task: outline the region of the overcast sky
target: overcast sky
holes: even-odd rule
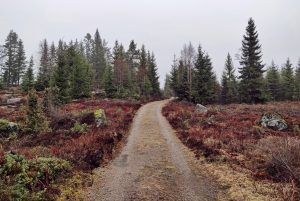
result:
[[[263,61],[269,65],[273,59],[280,66],[289,56],[293,64],[297,63],[300,56],[300,0],[184,0],[52,0],[0,0],[0,44],[3,44],[8,33],[12,28],[24,42],[28,58],[32,53],[37,59],[39,42],[46,37],[48,41],[57,41],[62,38],[67,41],[73,39],[82,39],[88,31],[93,34],[98,27],[101,37],[107,39],[111,48],[117,39],[127,47],[130,40],[134,39],[140,45],[145,44],[146,48],[154,52],[156,56],[161,82],[163,82],[166,73],[169,72],[174,53],[179,56],[182,45],[190,41],[196,46],[200,43],[212,58],[213,66],[219,77],[224,66],[224,61],[228,52],[233,56],[238,53],[241,46],[242,36],[245,32],[245,28],[250,17],[254,18],[258,30],[263,52]],[[238,63],[235,59],[235,67],[238,68]]]

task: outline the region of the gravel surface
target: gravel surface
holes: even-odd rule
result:
[[[100,200],[107,201],[153,200],[182,201],[216,200],[218,191],[218,187],[212,180],[205,176],[205,172],[196,166],[194,154],[183,145],[176,136],[175,132],[161,113],[161,108],[169,101],[167,100],[148,103],[140,108],[134,120],[127,143],[118,157],[105,167],[102,167],[95,170],[95,181],[92,187],[87,190],[85,200],[92,201]]]

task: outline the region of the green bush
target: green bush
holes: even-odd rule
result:
[[[0,137],[4,137],[6,138],[10,136],[12,134],[18,132],[18,125],[5,119],[0,119]]]
[[[87,131],[88,129],[88,125],[84,123],[85,124],[81,124],[77,122],[76,122],[73,127],[74,128],[71,128],[72,133],[83,133]]]
[[[35,159],[29,160],[20,155],[10,152],[9,152],[4,155],[4,159],[0,164],[0,189],[1,196],[0,200],[4,200],[8,201],[13,200],[54,200],[54,196],[46,190],[52,186],[58,179],[63,176],[67,173],[71,171],[71,165],[66,161],[58,158],[52,157],[47,158],[43,157],[39,157]]]

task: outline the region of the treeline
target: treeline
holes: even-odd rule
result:
[[[144,45],[138,50],[137,45],[132,39],[127,50],[117,40],[112,50],[107,45],[107,41],[101,38],[98,29],[93,36],[88,33],[83,40],[78,40],[67,42],[60,40],[56,46],[53,42],[50,45],[45,38],[40,44],[38,70],[36,76],[34,73],[34,61],[33,57],[27,60],[25,53],[23,42],[14,31],[10,31],[3,46],[0,46],[1,64],[0,86],[5,88],[21,85],[23,91],[27,92],[33,88],[38,91],[43,91],[51,97],[52,101],[58,104],[68,103],[71,99],[91,96],[92,92],[99,94],[105,97],[116,98],[133,98],[138,99],[156,96],[160,96],[159,78],[154,54],[147,50]]]
[[[221,103],[225,104],[232,103],[262,103],[268,101],[273,101],[300,100],[300,59],[297,67],[296,65],[295,69],[288,58],[286,62],[280,69],[274,62],[265,70],[265,66],[262,61],[262,54],[261,47],[255,25],[254,21],[251,17],[246,28],[246,33],[243,37],[241,53],[239,60],[240,66],[238,69],[238,77],[234,67],[232,59],[229,53],[226,58],[223,73],[219,84],[212,66],[211,60],[207,52],[204,51],[200,45],[196,51],[191,43],[184,45],[179,59],[174,56],[174,59],[170,74],[166,74],[166,80],[164,90],[165,96],[177,96],[179,99],[202,104]]]

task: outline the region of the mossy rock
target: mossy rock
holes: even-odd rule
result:
[[[287,123],[279,113],[273,112],[267,112],[263,114],[259,122],[261,126],[268,128],[270,128],[274,130],[277,130],[282,131],[287,129],[288,128],[288,124]]]
[[[0,137],[5,137],[5,138],[9,137],[10,134],[17,133],[19,129],[18,125],[15,123],[9,121],[5,119],[0,119]]]
[[[102,109],[99,109],[95,111],[94,114],[96,122],[97,127],[102,127],[107,125],[108,124],[107,119],[105,113],[106,112]]]

